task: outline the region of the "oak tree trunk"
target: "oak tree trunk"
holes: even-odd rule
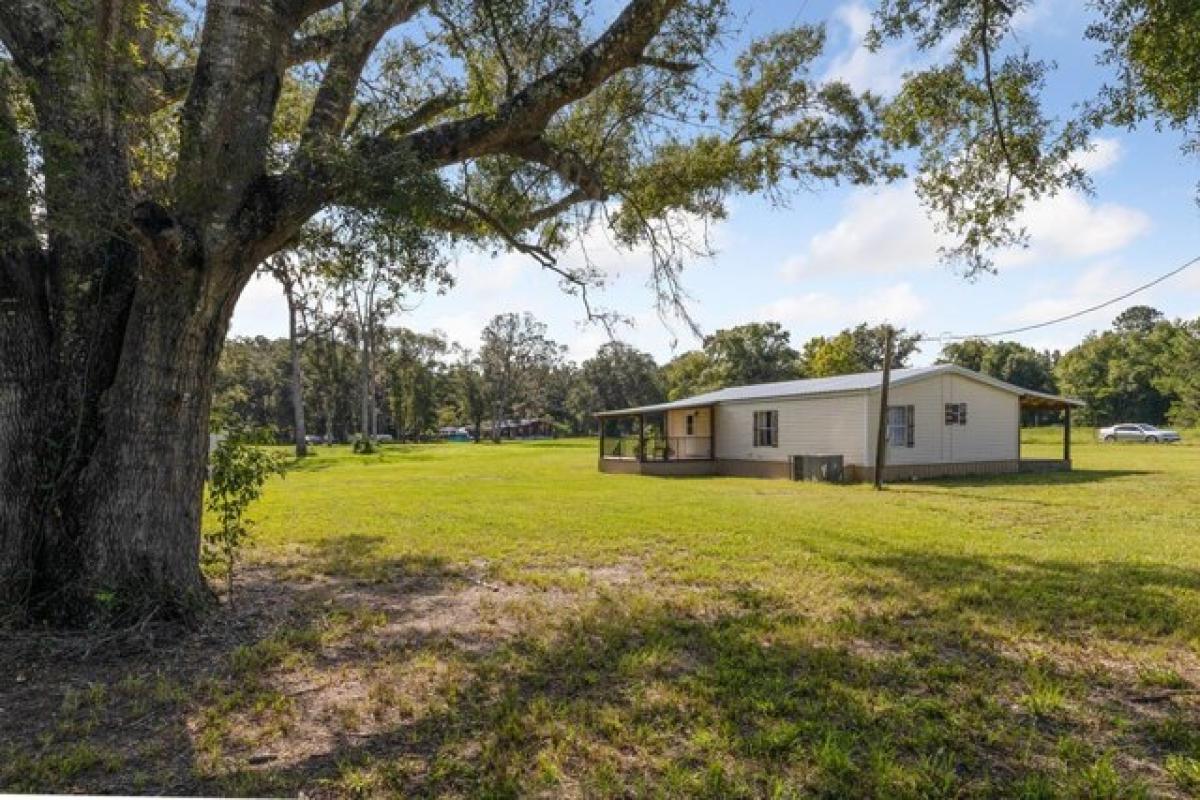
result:
[[[210,594],[199,569],[199,540],[212,384],[231,308],[208,299],[194,264],[165,262],[132,289],[108,294],[98,286],[87,293],[96,311],[87,324],[93,336],[77,338],[36,336],[35,314],[13,301],[13,286],[0,286],[0,329],[5,339],[0,380],[0,600],[18,614],[67,623],[93,621],[97,615],[145,614],[151,611],[185,617],[209,601]],[[105,269],[116,276],[125,271],[124,258],[144,264],[155,255],[114,246]]]

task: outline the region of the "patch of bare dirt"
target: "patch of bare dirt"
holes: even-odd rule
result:
[[[409,566],[363,580],[315,573],[292,576],[284,564],[255,566],[240,578],[235,602],[188,631],[150,621],[118,634],[22,632],[0,634],[0,763],[0,791],[193,794],[217,790],[244,794],[228,775],[241,772],[252,775],[245,792],[273,785],[253,782],[255,772],[265,776],[279,769],[318,769],[342,748],[396,726],[416,723],[445,703],[471,662],[550,617],[565,613],[599,591],[631,580],[633,567],[609,567],[589,575],[587,590],[532,587],[488,579],[486,565],[468,565],[460,571],[438,566],[419,572]]]

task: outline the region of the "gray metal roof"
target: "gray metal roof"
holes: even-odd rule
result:
[[[878,371],[821,378],[768,383],[726,388],[675,401],[632,408],[602,411],[597,416],[615,416],[708,406],[719,403],[868,392],[879,390],[883,373]],[[1085,405],[1081,401],[1026,389],[956,365],[942,364],[933,366],[897,369],[891,371],[890,385],[897,386],[940,374],[957,374],[1021,396],[1077,406]]]

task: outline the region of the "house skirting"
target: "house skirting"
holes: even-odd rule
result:
[[[650,461],[640,462],[634,459],[600,458],[599,470],[606,473],[663,476],[690,476],[713,475],[778,479],[790,479],[790,471],[788,462],[727,459],[705,460]],[[1026,460],[1009,459],[1004,460],[969,462],[920,464],[900,464],[885,466],[884,481],[897,482],[937,478],[1066,471],[1071,470],[1071,461],[1061,459],[1046,459]],[[869,482],[873,480],[874,467],[849,464],[845,466],[846,482]]]
[[[632,459],[599,458],[599,468],[601,472],[616,474],[634,474],[658,476],[691,476],[716,474],[716,462],[708,460],[644,461]]]
[[[790,467],[787,462],[732,459],[719,459],[716,461],[717,469],[716,474],[735,477],[746,477],[780,479],[787,479],[791,477]]]
[[[1032,460],[1006,459],[987,461],[938,463],[926,464],[900,464],[884,466],[884,482],[896,482],[939,478],[1067,471],[1072,468],[1069,460],[1056,459]],[[845,469],[847,481],[871,482],[874,478],[874,466],[847,465]]]
[[[711,460],[639,461],[632,459],[600,458],[599,470],[606,473],[619,474],[634,474],[660,476],[686,476],[719,475],[723,476],[785,479],[790,477],[789,465],[785,462],[725,459]]]
[[[1042,473],[1064,471],[1070,471],[1072,468],[1072,462],[1068,459],[1022,459],[1019,463],[1019,471],[1022,473]]]

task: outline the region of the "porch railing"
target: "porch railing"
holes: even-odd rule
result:
[[[645,461],[664,461],[708,459],[712,457],[712,437],[689,436],[677,437],[649,436],[645,437],[644,450],[639,450],[641,442],[637,435],[626,435],[617,437],[605,437],[602,454],[606,458],[627,458]]]

